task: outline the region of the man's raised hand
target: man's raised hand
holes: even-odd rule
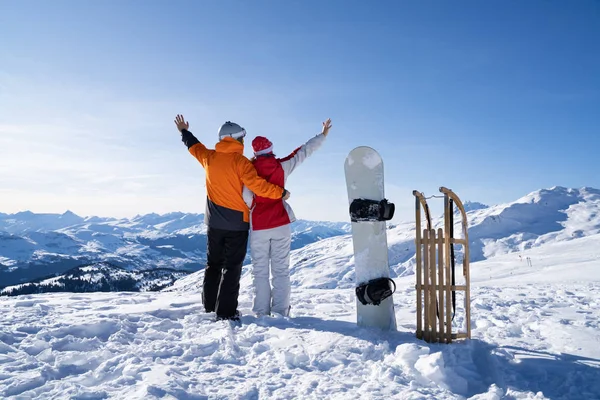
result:
[[[179,131],[182,132],[185,128],[185,130],[189,130],[189,122],[186,122],[183,116],[178,114],[175,119],[175,121],[174,121]]]

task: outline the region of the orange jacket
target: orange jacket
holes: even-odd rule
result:
[[[208,149],[201,143],[188,131],[184,130],[182,134],[183,141],[188,145],[189,151],[202,165],[206,171],[207,205],[205,219],[208,226],[219,229],[234,230],[243,230],[249,228],[249,210],[241,195],[244,185],[259,196],[275,199],[281,199],[283,194],[283,188],[272,184],[259,177],[254,166],[243,154],[244,145],[236,139],[226,137],[217,143],[214,150]]]

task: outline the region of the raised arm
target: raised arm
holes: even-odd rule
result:
[[[205,167],[208,156],[212,151],[206,148],[189,130],[189,122],[185,122],[183,115],[177,115],[175,121],[174,121],[178,129],[181,133],[181,137],[183,142],[187,147],[189,152]]]
[[[295,150],[288,156],[279,160],[281,163],[286,177],[288,176],[300,165],[317,150],[321,147],[325,140],[331,127],[331,120],[329,119],[323,123],[322,132],[311,139],[303,145]]]

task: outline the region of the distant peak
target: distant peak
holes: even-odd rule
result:
[[[34,213],[28,210],[26,211],[22,211],[15,214],[13,215],[18,216],[30,216],[34,215]]]
[[[156,217],[160,217],[160,215],[156,213],[153,212],[153,213],[144,214],[140,215],[137,216],[140,218]]]
[[[573,189],[562,186],[554,186],[548,189],[543,189],[541,190],[556,191],[569,191],[573,190]]]
[[[594,194],[600,194],[600,189],[598,189],[593,187],[585,186],[586,187],[583,187],[579,190],[583,193]]]
[[[570,197],[579,193],[579,189],[569,188],[562,186],[554,186],[549,188],[544,188],[533,191],[527,195],[517,201],[518,202],[523,202],[524,199],[527,202],[537,202],[542,199],[546,199],[552,197],[556,198],[557,197],[568,196]]]
[[[485,209],[489,208],[489,206],[485,204],[479,202],[465,201],[463,204],[464,207],[466,212],[478,210]]]

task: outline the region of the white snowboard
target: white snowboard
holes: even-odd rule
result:
[[[388,251],[385,221],[367,221],[365,222],[352,222],[352,231],[355,261],[356,286],[374,279],[384,277],[389,278],[390,272],[388,261]],[[383,162],[379,154],[373,148],[362,146],[354,149],[350,152],[345,162],[345,172],[349,202],[350,205],[354,199],[384,200],[384,177]],[[396,324],[392,295],[382,301],[380,305],[362,304],[357,298],[357,323],[362,326],[375,327],[388,330],[396,330]]]

